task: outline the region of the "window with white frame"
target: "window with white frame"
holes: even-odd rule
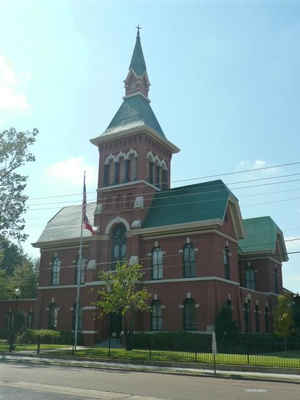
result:
[[[245,272],[245,287],[255,290],[256,286],[255,277],[255,271],[252,267],[251,263],[248,263]]]
[[[226,245],[224,251],[224,271],[225,279],[231,280],[230,262],[230,253],[228,245]]]
[[[55,303],[51,303],[49,306],[48,319],[48,329],[57,329],[58,317],[58,309],[56,304]]]
[[[152,302],[151,311],[151,330],[161,330],[162,328],[162,321],[163,323],[162,314],[162,308],[159,300],[155,300]]]
[[[157,280],[162,279],[163,277],[163,253],[160,247],[155,247],[152,251],[152,279]]]
[[[59,256],[55,256],[53,259],[51,271],[51,284],[54,285],[59,285],[60,281],[60,272],[61,262],[58,257]]]
[[[185,278],[191,277],[195,277],[195,251],[193,246],[191,243],[187,243],[184,245],[183,252],[183,274]]]
[[[191,298],[184,300],[183,317],[183,326],[184,330],[196,330],[196,308],[195,301]]]
[[[115,269],[116,265],[117,264],[125,259],[127,250],[126,240],[127,242],[126,233],[126,228],[123,224],[119,224],[114,227],[112,234],[112,268]]]

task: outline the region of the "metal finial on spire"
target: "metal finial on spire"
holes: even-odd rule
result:
[[[136,26],[137,30],[137,37],[141,36],[140,35],[140,30],[143,28],[138,24],[137,28]]]

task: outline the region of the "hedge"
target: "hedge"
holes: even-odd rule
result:
[[[134,334],[131,338],[131,343],[133,348],[140,349],[148,349],[150,348],[154,350],[174,350],[178,351],[199,352],[211,352],[211,334],[201,334],[185,332],[161,332],[159,333],[142,333]]]
[[[132,347],[136,349],[145,349],[178,351],[195,352],[211,352],[212,348],[212,334],[201,334],[186,332],[159,332],[157,333],[136,333],[130,338]],[[217,348],[220,353],[260,354],[283,351],[285,350],[284,339],[272,334],[239,334],[233,339],[226,336],[217,342]],[[288,337],[288,350],[300,350],[300,337],[294,336]]]
[[[17,337],[17,342],[21,344],[35,344],[39,341],[38,337],[40,337],[40,344],[65,344],[72,345],[74,340],[73,338],[74,336],[72,332],[60,331],[43,329],[39,330],[28,329]],[[82,344],[82,336],[79,332],[78,337],[78,344]]]

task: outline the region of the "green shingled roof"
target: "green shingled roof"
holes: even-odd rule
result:
[[[230,191],[221,180],[214,181],[180,187],[157,193],[155,195],[148,213],[142,228],[158,227],[166,225],[170,225],[208,220],[213,219],[223,219],[225,214],[228,198],[232,195]]]
[[[129,69],[133,70],[136,74],[136,75],[141,76],[146,72],[146,66],[144,57],[140,40],[140,36],[138,33],[136,40],[135,46],[131,61],[129,68]]]
[[[247,219],[243,220],[243,224],[245,232],[245,239],[239,240],[239,246],[242,253],[263,252],[270,253],[274,253],[276,250],[276,244],[278,233],[282,238],[282,232],[274,222],[271,217],[267,216],[266,217],[262,217]],[[284,242],[283,243],[283,253],[286,253]]]
[[[124,98],[124,100],[122,104],[117,112],[106,130],[102,135],[107,135],[114,132],[118,129],[125,129],[127,125],[129,127],[133,127],[137,125],[143,124],[156,131],[160,137],[166,140],[166,138],[154,113],[148,101],[140,94],[136,94],[136,95]]]

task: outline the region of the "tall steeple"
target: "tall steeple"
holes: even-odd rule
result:
[[[137,31],[136,42],[130,64],[128,74],[124,82],[125,84],[125,96],[131,96],[139,93],[148,99],[148,95],[150,84],[147,73],[146,65],[142,49],[140,35],[140,30],[141,28],[138,24]]]

